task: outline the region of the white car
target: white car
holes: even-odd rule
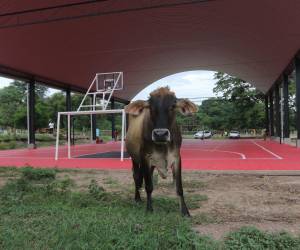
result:
[[[230,131],[228,136],[230,137],[228,138],[237,139],[235,138],[240,138],[240,132],[236,131]]]
[[[194,138],[197,139],[204,139],[211,138],[212,136],[212,135],[211,131],[198,131],[195,135],[194,133]]]

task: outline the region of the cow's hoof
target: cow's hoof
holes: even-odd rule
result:
[[[135,197],[135,202],[139,203],[142,202],[140,195],[140,193],[138,192],[136,192]]]
[[[140,197],[135,197],[135,202],[137,203],[141,203],[142,201]]]
[[[182,216],[185,217],[190,217],[192,216],[188,213],[190,212],[186,213],[182,213]]]
[[[152,207],[148,207],[147,205],[146,212],[148,212],[152,213],[153,212],[153,208]]]
[[[187,208],[186,207],[182,209],[181,210],[181,215],[184,217],[191,217],[191,216]]]

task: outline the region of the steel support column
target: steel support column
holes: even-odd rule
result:
[[[27,126],[28,132],[28,143],[29,147],[34,148],[35,148],[35,81],[33,80],[28,83],[27,102],[27,120],[28,128]]]
[[[92,136],[93,140],[96,140],[96,133],[97,121],[96,116],[94,113],[92,116]]]
[[[269,97],[270,109],[269,117],[270,121],[269,120],[270,127],[269,132],[270,130],[270,136],[274,136],[274,112],[273,97],[273,89],[271,89],[269,93]]]
[[[269,134],[269,125],[270,127],[269,120],[269,108],[268,101],[269,103],[268,97],[269,99],[268,94],[266,94],[265,97],[265,124],[266,134]]]
[[[71,111],[72,107],[71,100],[71,93],[70,89],[67,89],[66,92],[66,111]]]
[[[283,77],[283,137],[285,138],[289,138],[290,131],[289,130],[289,86],[288,75],[284,74]]]
[[[280,104],[280,100],[279,85],[277,84],[275,84],[275,119],[276,135],[277,137],[281,138],[281,121]]]
[[[111,114],[111,125],[112,135],[112,139],[116,139],[115,136],[115,114]],[[114,97],[111,97],[111,108],[112,110],[115,109],[115,102]]]
[[[297,138],[297,145],[299,148],[300,144],[300,108],[300,59],[296,57],[295,59],[295,63],[296,79],[296,120]]]

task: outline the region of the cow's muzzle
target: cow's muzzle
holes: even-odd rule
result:
[[[153,129],[152,132],[152,141],[156,143],[166,143],[170,141],[170,131],[168,129],[162,128],[156,128],[158,129]]]

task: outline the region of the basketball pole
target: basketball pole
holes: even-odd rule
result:
[[[121,143],[121,161],[125,160],[124,159],[124,144],[125,128],[125,122],[126,116],[124,108],[122,111],[122,128]]]
[[[57,125],[56,140],[56,145],[55,156],[55,160],[58,160],[58,154],[59,140],[60,124],[60,112],[58,112],[57,121]]]
[[[97,73],[81,102],[77,110],[77,111],[58,112],[57,121],[56,149],[55,150],[55,160],[58,160],[58,157],[60,125],[61,116],[66,114],[67,118],[67,134],[68,138],[67,143],[67,158],[70,159],[71,157],[71,117],[78,115],[89,115],[91,122],[91,143],[93,143],[93,115],[102,114],[111,114],[118,113],[122,115],[121,155],[121,161],[125,160],[124,159],[124,149],[125,145],[124,143],[126,135],[126,114],[124,109],[119,109],[107,110],[108,103],[112,97],[115,90],[119,90],[123,89],[123,72],[112,72],[108,73]],[[92,97],[90,105],[84,105],[87,95]],[[104,80],[104,86],[102,89],[99,85],[99,79],[102,77]],[[102,96],[102,101],[97,105],[97,95]],[[81,110],[85,108],[89,108],[91,110]],[[97,110],[96,107],[101,108],[101,110]],[[95,93],[94,90],[94,85],[96,85]],[[106,94],[108,97],[106,101]],[[113,85],[110,84],[113,83]],[[108,87],[105,86],[108,85]]]

